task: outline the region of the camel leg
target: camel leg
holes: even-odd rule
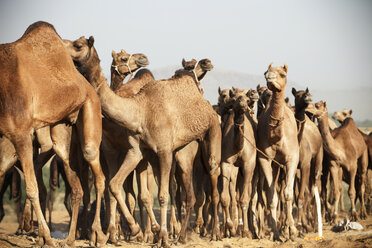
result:
[[[54,150],[59,157],[63,161],[65,174],[72,191],[71,198],[72,212],[69,232],[64,242],[68,245],[73,245],[75,240],[77,220],[79,211],[80,204],[83,196],[83,192],[77,172],[73,170],[70,164],[70,148],[71,142],[72,128],[68,127],[64,124],[59,124],[51,127],[51,134],[53,142],[53,146]]]
[[[6,175],[3,175],[1,181],[2,179],[2,185],[0,188],[0,223],[5,215],[3,205],[3,201],[4,195],[8,187],[8,186],[12,187],[12,178],[14,173],[17,173],[13,170],[9,170],[9,171],[4,174]],[[12,193],[12,190],[11,191]]]
[[[228,185],[231,198],[231,206],[230,211],[231,219],[233,226],[230,232],[230,234],[232,237],[236,236],[237,220],[237,210],[238,206],[237,199],[237,187],[236,187],[238,176],[239,168],[234,166],[232,169],[230,184]]]
[[[273,179],[273,170],[271,166],[272,161],[265,158],[259,155],[258,156],[259,164],[261,165],[262,171],[265,176],[267,184],[268,184],[267,197],[267,203],[269,207],[270,205],[271,215],[271,220],[270,220],[272,231],[274,236],[273,237],[274,241],[279,241],[279,233],[277,229],[277,219],[276,215],[278,200],[278,195],[277,195],[275,182]],[[277,172],[278,174],[279,172],[279,168]]]
[[[340,195],[339,178],[339,166],[333,161],[331,161],[330,170],[331,176],[332,174],[332,179],[334,195],[334,199],[331,210],[333,211],[332,216],[332,222],[337,223],[338,213],[338,207]]]
[[[255,161],[256,156],[252,156],[250,160],[244,162],[243,168],[243,190],[241,194],[240,201],[240,205],[242,209],[243,221],[243,237],[247,237],[252,238],[252,234],[249,230],[248,223],[248,206],[249,208],[252,192],[252,180],[255,169]]]
[[[83,166],[79,168],[84,172],[79,172],[80,176],[81,184],[84,194],[83,195],[83,208],[81,216],[79,219],[78,227],[80,236],[79,238],[82,239],[89,239],[88,234],[89,227],[88,225],[89,221],[88,216],[89,215],[90,199],[91,186],[89,181],[92,180],[91,175],[91,171],[87,166],[86,162],[84,161],[79,161],[79,165]],[[80,154],[76,157],[78,158],[82,158],[81,154]]]
[[[183,189],[185,190],[186,194],[186,209],[184,218],[182,219],[181,230],[179,235],[179,239],[180,243],[186,243],[186,229],[190,218],[191,212],[195,204],[195,199],[194,188],[192,179],[193,175],[193,170],[194,158],[196,157],[193,157],[179,162],[181,173],[182,180],[180,180],[182,183]],[[195,156],[197,151],[194,152]]]
[[[139,179],[138,181],[140,198],[146,210],[147,214],[147,221],[145,229],[144,237],[144,241],[149,243],[153,242],[154,236],[153,231],[159,231],[161,226],[157,223],[153,209],[153,200],[152,189],[154,178],[153,172],[151,167],[146,160],[142,160],[139,165],[137,169],[137,174]]]
[[[128,176],[126,180],[124,181],[123,188],[126,196],[125,200],[130,212],[133,217],[135,217],[134,211],[135,209],[136,202],[136,198],[133,187],[134,171],[132,171]]]
[[[40,238],[39,243],[41,246],[44,242],[50,246],[55,246],[51,238],[49,229],[46,222],[41,210],[39,199],[39,195],[34,167],[33,162],[33,150],[31,136],[29,132],[22,134],[16,137],[12,137],[12,141],[14,145],[21,163],[24,174],[27,198],[29,199],[34,207],[35,212],[38,220],[39,232],[39,236]]]
[[[115,176],[111,179],[110,184],[110,190],[119,205],[121,210],[124,215],[131,230],[131,235],[134,236],[141,235],[141,229],[140,227],[131,214],[125,202],[121,193],[121,189],[125,180],[131,172],[135,169],[142,158],[142,152],[140,151],[138,142],[133,137],[129,137],[130,143],[132,143],[136,146],[131,147],[128,151],[123,162]],[[110,200],[111,208],[116,207],[114,201]],[[112,215],[110,217],[110,224],[115,224],[112,219],[116,218]]]
[[[175,161],[174,159],[172,166],[172,170],[171,168],[169,187],[171,204],[170,205],[170,216],[169,225],[170,229],[169,232],[169,236],[176,238],[179,233],[177,217],[176,216],[176,199],[177,187],[180,187],[180,181],[177,185],[176,175],[175,174],[176,166]]]
[[[231,221],[230,214],[230,206],[231,198],[229,188],[230,183],[233,164],[222,162],[221,166],[222,174],[222,183],[221,204],[222,204],[224,211],[224,215],[225,219],[223,223],[224,229],[224,235],[227,236],[227,232],[231,232],[233,228],[233,222]]]
[[[307,161],[302,161],[301,163],[300,161],[301,175],[300,188],[299,192],[298,201],[298,218],[301,224],[301,226],[305,228],[308,233],[310,229],[310,228],[307,223],[304,211],[304,201],[305,191],[309,184],[310,170],[310,165],[305,164],[306,162]]]
[[[204,180],[203,180],[205,172],[204,171],[203,164],[202,166],[200,158],[200,154],[198,151],[194,164],[194,180],[193,178],[195,185],[195,194],[196,198],[195,207],[196,216],[195,221],[195,225],[194,229],[195,233],[200,234],[202,228],[204,223],[203,218],[203,208],[206,198],[205,200],[206,197],[204,189]],[[201,178],[200,182],[199,178]]]
[[[358,174],[359,188],[360,202],[360,207],[361,211],[360,212],[360,216],[362,219],[366,219],[367,217],[367,213],[365,201],[365,188],[366,180],[368,165],[368,153],[366,152],[364,153],[363,153],[362,157],[358,159]]]
[[[286,211],[287,209],[286,215],[287,225],[289,226],[290,230],[290,238],[294,238],[297,233],[297,230],[295,226],[292,214],[293,194],[294,179],[298,163],[298,156],[296,161],[296,159],[287,162],[286,179],[286,186],[284,192],[284,194],[286,202]]]
[[[342,183],[343,181],[343,170],[340,166],[339,169],[339,173],[338,171],[339,175],[338,173],[339,178],[338,180],[339,184],[340,198],[339,203],[340,201],[340,212],[345,212],[344,201],[344,192]]]
[[[57,161],[56,157],[54,157],[50,164],[50,173],[49,186],[50,186],[48,202],[47,201],[49,216],[49,227],[51,231],[53,230],[52,225],[52,216],[53,206],[55,199],[55,192],[58,185],[58,176],[59,176],[58,172]]]
[[[22,194],[21,183],[21,179],[20,174],[16,170],[14,167],[12,174],[12,178],[11,187],[12,197],[15,207],[15,211],[17,216],[17,220],[19,224],[21,223],[22,219],[22,211],[21,202]]]
[[[351,205],[351,219],[352,221],[356,221],[357,219],[357,214],[355,204],[356,193],[355,186],[355,179],[357,171],[357,164],[351,164],[349,173],[350,177],[350,182],[349,186],[348,193],[350,199]]]
[[[101,202],[105,186],[105,178],[100,163],[100,149],[99,151],[102,135],[102,121],[100,104],[98,98],[94,101],[87,101],[80,110],[76,125],[79,135],[81,148],[84,158],[89,164],[92,170],[95,179],[96,197],[96,210],[92,228],[91,243],[96,244],[105,244],[107,240],[107,236],[103,234],[100,219]]]

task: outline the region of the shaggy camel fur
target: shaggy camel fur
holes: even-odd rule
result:
[[[256,124],[249,114],[245,114],[249,109],[248,103],[250,102],[248,90],[242,90],[233,88],[230,92],[230,99],[232,102],[232,111],[229,111],[229,115],[226,119],[227,121],[223,129],[222,148],[223,152],[221,158],[221,166],[223,178],[223,190],[221,194],[221,203],[224,208],[225,220],[225,231],[229,231],[232,236],[235,236],[237,227],[233,225],[237,221],[236,211],[237,207],[236,202],[236,182],[238,173],[232,168],[236,167],[241,171],[244,178],[242,184],[242,190],[240,197],[240,207],[242,208],[243,226],[243,237],[252,236],[248,229],[248,218],[247,214],[251,196],[251,183],[256,162],[255,138],[256,128]],[[231,219],[230,217],[230,200],[233,204],[232,206]]]
[[[149,62],[146,56],[142,54],[136,54],[135,56],[127,53],[123,48],[119,53],[112,51],[112,58],[113,58],[111,66],[111,81],[110,88],[115,91],[124,84],[123,82],[127,75],[131,74],[131,77],[135,71],[139,68],[147,66]]]
[[[309,204],[309,201],[304,201],[305,190],[307,189],[312,193],[316,185],[319,190],[321,186],[321,178],[323,158],[323,152],[322,137],[315,123],[310,120],[305,113],[305,109],[312,100],[312,97],[308,89],[296,91],[296,89],[292,87],[292,93],[295,98],[295,116],[297,123],[298,133],[298,137],[300,148],[299,168],[301,173],[301,179],[298,200],[298,214],[301,225],[309,231],[311,230],[304,212],[305,207],[304,204]],[[317,214],[321,217],[320,213]]]
[[[79,70],[96,89],[102,105],[103,114],[118,124],[128,129],[130,134],[129,138],[130,148],[123,163],[118,172],[110,182],[110,189],[118,202],[122,211],[126,218],[132,233],[137,234],[141,228],[136,224],[125,203],[120,190],[126,178],[137,166],[143,157],[142,150],[147,149],[154,152],[158,157],[160,165],[160,186],[158,199],[161,207],[161,229],[159,235],[159,244],[168,245],[166,214],[169,186],[169,177],[171,169],[174,150],[196,139],[202,139],[207,141],[208,146],[204,147],[205,157],[210,173],[213,187],[214,217],[214,226],[212,236],[218,236],[218,225],[217,206],[219,199],[217,187],[221,147],[221,132],[217,115],[211,106],[201,95],[195,85],[195,80],[192,75],[187,74],[167,80],[157,81],[146,85],[139,93],[132,97],[124,98],[117,96],[108,86],[100,68],[98,56],[93,46],[88,45],[92,38],[88,39],[80,39],[69,44],[68,49]],[[75,43],[82,43],[89,51],[90,56],[81,57],[81,52],[76,49]],[[155,222],[154,216],[150,216],[153,224]],[[149,204],[144,203],[147,210]]]
[[[279,172],[279,165],[272,161],[275,159],[284,165],[286,176],[284,193],[286,202],[286,218],[290,236],[295,235],[297,231],[292,216],[292,206],[294,179],[299,157],[299,146],[297,138],[297,131],[296,122],[292,111],[285,104],[284,98],[288,68],[287,65],[274,67],[270,64],[265,74],[268,88],[272,91],[273,95],[265,111],[259,116],[257,132],[257,147],[265,153],[268,157],[264,156],[258,152],[258,160],[261,166],[269,187],[268,194],[268,201],[271,211],[271,226],[274,233],[274,240],[279,240],[279,233],[277,229],[277,224],[276,211],[278,200],[276,189],[276,179]]]
[[[104,187],[104,178],[99,161],[99,148],[101,137],[101,119],[100,102],[94,90],[86,81],[75,68],[73,63],[62,42],[52,25],[42,22],[37,22],[30,26],[19,40],[13,43],[0,45],[0,79],[1,83],[0,92],[0,101],[3,105],[0,109],[0,132],[12,142],[18,155],[25,176],[26,194],[34,207],[39,224],[39,230],[40,244],[45,243],[50,246],[54,246],[48,227],[41,210],[32,157],[32,135],[35,130],[50,125],[52,138],[55,150],[58,150],[59,141],[54,136],[61,122],[66,121],[76,123],[78,127],[85,159],[89,161],[96,178],[97,202],[100,202]],[[95,220],[92,226],[93,231],[92,242],[101,244],[106,242],[106,238],[101,229],[99,219],[100,204],[97,204],[97,212]],[[69,178],[69,182],[79,188],[73,199],[77,208],[82,197],[81,186],[75,183],[77,176],[71,169],[65,168]],[[69,245],[74,241],[76,221],[72,220],[70,231],[66,241]]]
[[[368,163],[368,158],[367,147],[352,118],[345,119],[342,126],[330,131],[328,123],[328,113],[325,102],[321,101],[315,104],[316,110],[314,114],[317,119],[318,119],[320,132],[323,138],[323,144],[329,161],[330,171],[333,181],[333,186],[335,198],[332,208],[334,221],[337,222],[338,212],[338,206],[340,193],[339,186],[339,167],[341,167],[346,175],[348,175],[349,190],[348,191],[351,202],[351,216],[353,220],[357,220],[357,215],[355,207],[356,192],[355,189],[355,178],[357,175],[359,191],[361,202],[361,218],[366,218],[366,212],[364,198],[365,184],[364,186]]]

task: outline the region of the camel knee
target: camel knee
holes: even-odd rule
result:
[[[289,188],[291,187],[286,187],[284,193],[285,200],[288,201],[293,200],[293,189]]]
[[[160,207],[165,206],[168,202],[168,195],[163,193],[164,194],[159,194],[159,203]]]
[[[111,181],[109,185],[110,192],[116,197],[119,195],[120,195],[121,191],[121,189],[120,185],[119,185],[116,183],[112,181]]]
[[[146,207],[150,205],[151,202],[150,195],[148,192],[144,192],[140,193],[140,199],[144,206],[146,206]]]
[[[83,155],[86,161],[91,162],[89,161],[93,161],[97,158],[98,154],[98,149],[95,149],[95,148],[88,145],[87,145],[85,146],[84,146],[82,150],[83,150]]]
[[[230,194],[229,196],[228,192],[224,191],[221,194],[221,202],[224,207],[226,207],[230,205]]]

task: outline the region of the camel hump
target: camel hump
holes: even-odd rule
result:
[[[24,39],[28,37],[34,33],[40,31],[38,30],[43,30],[43,32],[47,33],[51,33],[55,34],[60,38],[53,25],[47,22],[43,21],[37,21],[29,26],[24,33],[20,39]]]
[[[140,69],[135,75],[134,78],[142,79],[143,78],[150,78],[155,79],[152,73],[149,69],[143,68],[144,69]]]

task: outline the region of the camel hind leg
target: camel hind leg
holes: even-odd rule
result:
[[[96,197],[96,210],[92,228],[91,243],[101,245],[106,243],[107,238],[102,231],[100,216],[101,202],[105,186],[105,177],[102,170],[100,162],[100,145],[102,137],[102,119],[99,99],[96,95],[87,101],[80,110],[76,125],[79,135],[81,148],[84,158],[89,164],[92,170],[95,179]]]
[[[368,165],[368,155],[367,151],[363,153],[363,155],[358,160],[358,171],[357,171],[359,191],[360,205],[360,215],[361,219],[365,219],[367,218],[367,214],[365,202],[365,186],[367,173]]]
[[[20,160],[24,174],[26,190],[26,196],[31,202],[34,207],[35,212],[38,220],[39,226],[39,238],[40,236],[39,244],[43,245],[44,241],[48,246],[55,246],[51,238],[49,229],[41,210],[39,199],[39,194],[33,162],[33,150],[31,137],[30,132],[26,132],[21,135],[16,136],[11,139],[14,145]]]

